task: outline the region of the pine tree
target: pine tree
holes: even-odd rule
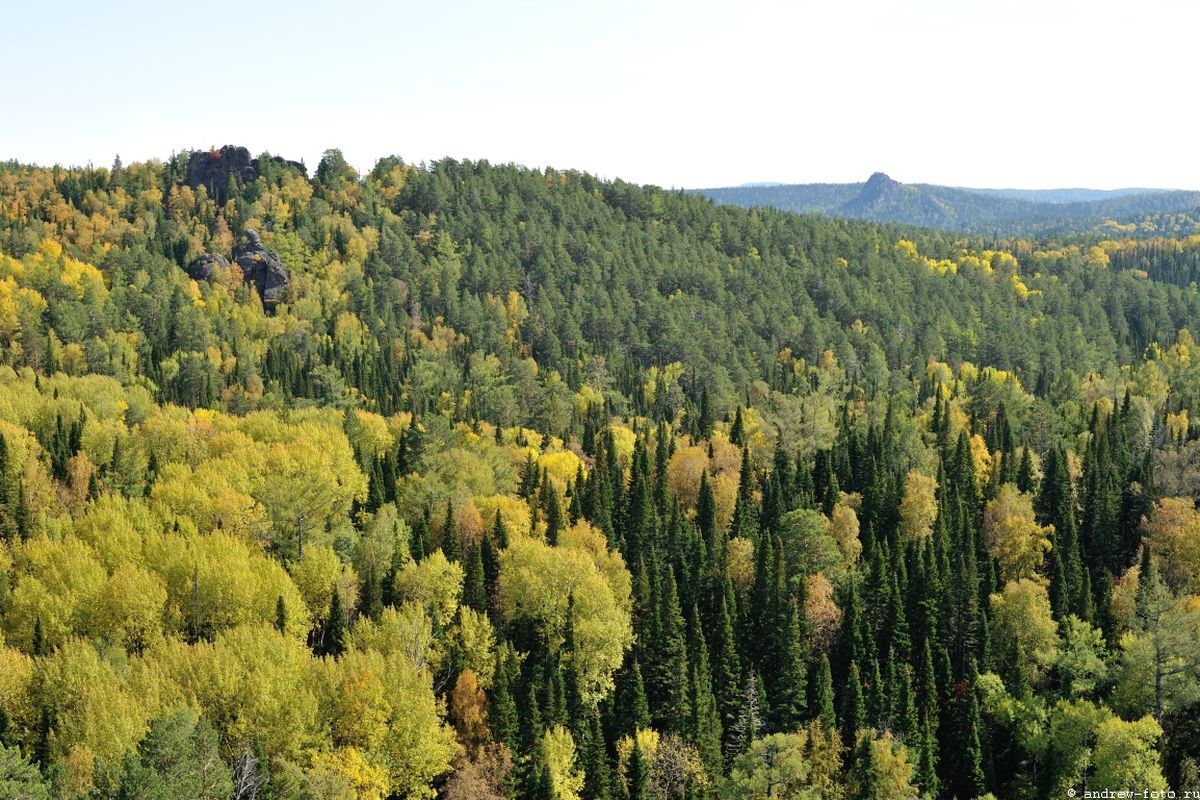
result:
[[[880,765],[875,757],[873,736],[870,731],[866,731],[851,749],[853,753],[853,765],[849,772],[848,779],[852,796],[857,800],[891,800],[885,795],[884,778]]]
[[[755,511],[755,503],[753,493],[755,482],[748,447],[743,446],[742,453],[741,467],[739,473],[739,484],[730,529],[730,537],[742,537],[753,541],[758,527]]]
[[[459,531],[451,503],[448,499],[446,506],[445,519],[442,530],[441,548],[447,560],[451,562],[461,562],[463,557],[463,545],[462,538]]]
[[[382,605],[386,607],[394,607],[400,602],[396,589],[396,578],[406,560],[408,554],[399,541],[397,535],[387,572],[381,582],[380,591],[380,600]]]
[[[894,728],[898,730],[907,744],[912,748],[914,753],[920,748],[922,733],[914,695],[913,677],[912,668],[906,663],[898,665],[893,661],[891,671],[896,673],[895,688],[891,696],[892,704],[891,717]]]
[[[18,534],[15,516],[16,506],[16,492],[13,485],[14,481],[10,476],[10,471],[7,439],[0,434],[0,541],[12,542],[18,538]]]
[[[919,754],[916,769],[916,777],[917,783],[924,791],[927,797],[938,797],[940,782],[937,771],[938,755],[938,742],[936,734],[936,725],[927,714],[923,714],[921,722],[921,734]]]
[[[1017,470],[1015,482],[1019,491],[1026,493],[1032,492],[1034,487],[1034,478],[1031,454],[1029,446],[1022,448],[1022,455],[1019,466]]]
[[[887,723],[888,705],[886,690],[878,659],[872,657],[868,674],[867,709],[867,719],[870,726],[879,728],[890,727]]]

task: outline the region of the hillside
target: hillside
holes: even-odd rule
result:
[[[1088,790],[1194,788],[1200,751],[1193,722],[1200,707],[1200,365],[1191,328],[1200,317],[1200,239],[1111,232],[1083,237],[982,236],[733,205],[573,172],[447,160],[417,167],[390,156],[360,176],[332,149],[310,177],[299,162],[230,146],[106,169],[0,164],[0,793],[32,798],[717,800],[726,797],[918,798],[1057,797]],[[822,202],[869,216],[902,207],[924,218],[955,218],[954,194],[875,177],[857,189],[822,187]],[[1024,200],[977,196],[997,219]]]
[[[865,183],[749,186],[695,190],[717,202],[750,208],[766,206],[793,212],[817,212],[832,216],[890,222],[983,234],[1054,235],[1103,231],[1107,222],[1137,226],[1146,234],[1163,233],[1163,226],[1153,224],[1161,214],[1187,214],[1190,219],[1183,234],[1197,231],[1195,220],[1200,217],[1200,192],[1126,189],[1109,192],[1075,189],[1049,190],[1011,190],[963,189],[923,184],[902,184],[881,173],[875,173]]]

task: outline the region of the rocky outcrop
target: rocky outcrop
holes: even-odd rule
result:
[[[219,254],[205,253],[193,260],[186,268],[186,272],[192,279],[210,281],[214,278],[218,271],[227,269],[229,265],[229,260]]]
[[[307,176],[307,170],[303,163],[269,155],[253,158],[246,147],[226,145],[218,149],[192,152],[189,157],[184,182],[194,189],[204,186],[210,196],[222,203],[227,199],[226,192],[231,176],[239,183],[253,182],[264,167],[263,160],[285,168],[293,168]]]
[[[234,262],[241,271],[243,282],[253,285],[266,309],[273,309],[283,298],[291,277],[277,254],[264,248],[259,233],[248,229],[243,236],[243,241],[234,251]],[[206,253],[199,256],[187,265],[185,272],[194,280],[212,281],[220,271],[230,268],[230,261],[220,254]]]
[[[254,285],[265,308],[273,308],[283,297],[290,279],[290,275],[275,252],[267,250],[263,247],[259,233],[249,229],[245,233],[245,243],[234,250],[234,261],[241,267],[245,281]]]
[[[258,174],[249,151],[246,147],[227,145],[217,150],[192,152],[187,163],[186,183],[194,189],[202,186],[206,187],[210,196],[216,196],[224,191],[231,176],[242,182],[248,182],[256,179]]]

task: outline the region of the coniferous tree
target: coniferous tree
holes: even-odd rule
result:
[[[322,637],[320,650],[323,655],[339,655],[344,651],[347,622],[339,589],[334,585],[332,592],[328,614]]]
[[[729,753],[733,728],[741,713],[742,682],[741,677],[741,668],[736,650],[734,630],[728,611],[728,602],[723,592],[717,603],[718,615],[713,631],[714,675],[714,690],[721,718],[723,734],[723,749]]]
[[[629,758],[626,775],[627,794],[628,800],[651,800],[649,772],[649,765],[639,743],[635,737],[632,749]]]
[[[822,654],[821,660],[812,673],[810,694],[812,698],[811,705],[816,719],[831,731],[837,729],[837,716],[835,706],[835,698],[830,660],[826,654]]]
[[[744,443],[744,424],[742,408],[739,404],[736,409],[734,418],[730,428],[729,437],[729,441],[736,446],[741,447]]]
[[[515,754],[520,745],[520,725],[514,690],[517,677],[516,654],[509,647],[502,647],[497,651],[494,677],[489,699],[488,722],[496,741],[503,743]]]
[[[980,711],[975,682],[976,674],[973,663],[968,667],[966,689],[963,697],[959,702],[960,723],[957,741],[943,743],[957,755],[957,763],[953,779],[953,787],[959,797],[979,797],[987,791],[985,778]]]
[[[586,800],[611,800],[611,778],[606,746],[599,714],[594,711],[588,717],[587,735],[583,739],[582,756],[581,761],[584,773],[584,783],[582,796]]]
[[[614,705],[613,734],[611,738],[614,740],[626,735],[632,735],[639,729],[650,727],[650,712],[640,667],[636,659],[628,658],[625,666],[618,675]]]
[[[429,521],[428,510],[423,514],[418,516],[411,532],[410,550],[413,559],[420,561],[432,553],[432,546],[429,528]]]
[[[359,613],[365,618],[377,621],[382,612],[383,607],[381,582],[376,574],[374,565],[370,565],[366,569],[362,580],[359,601]]]
[[[288,618],[284,597],[280,594],[277,599],[275,618],[275,629],[281,633],[285,632]]]
[[[716,776],[721,774],[722,762],[722,729],[719,711],[712,687],[712,676],[709,661],[707,645],[699,626],[698,613],[693,607],[689,628],[689,708],[691,715],[687,739],[696,748],[710,775]]]
[[[845,686],[843,691],[840,720],[843,746],[849,749],[853,749],[857,741],[857,735],[859,730],[867,727],[867,708],[862,689],[863,687],[857,662],[852,661],[849,667]]]
[[[796,598],[792,598],[782,648],[783,659],[774,701],[771,707],[774,729],[781,731],[789,731],[797,729],[802,721],[807,718],[807,663],[808,648],[806,624],[802,624],[803,612]]]
[[[481,541],[475,540],[468,545],[464,562],[464,573],[462,601],[465,606],[481,613],[486,613],[488,609],[488,592],[483,555],[483,545]]]
[[[690,716],[687,681],[689,672],[685,624],[681,614],[673,571],[667,568],[663,589],[659,594],[658,623],[655,640],[649,643],[647,694],[650,704],[653,723],[657,729],[683,735],[686,731]]]

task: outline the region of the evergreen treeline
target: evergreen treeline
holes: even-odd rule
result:
[[[388,158],[360,177],[332,150],[310,179],[291,163],[263,156],[253,182],[231,178],[217,196],[186,183],[188,157],[84,171],[4,165],[0,184],[0,796],[92,798],[498,798],[1055,797],[1090,789],[1197,789],[1200,752],[1192,721],[1200,704],[1200,429],[1191,423],[1200,377],[1188,325],[1200,309],[1187,240],[985,241],[869,224],[721,208],[697,197],[563,173],[447,161],[417,168]],[[235,265],[190,280],[186,271],[205,252],[228,257],[245,231],[256,230],[290,273],[284,299],[268,311]]]

